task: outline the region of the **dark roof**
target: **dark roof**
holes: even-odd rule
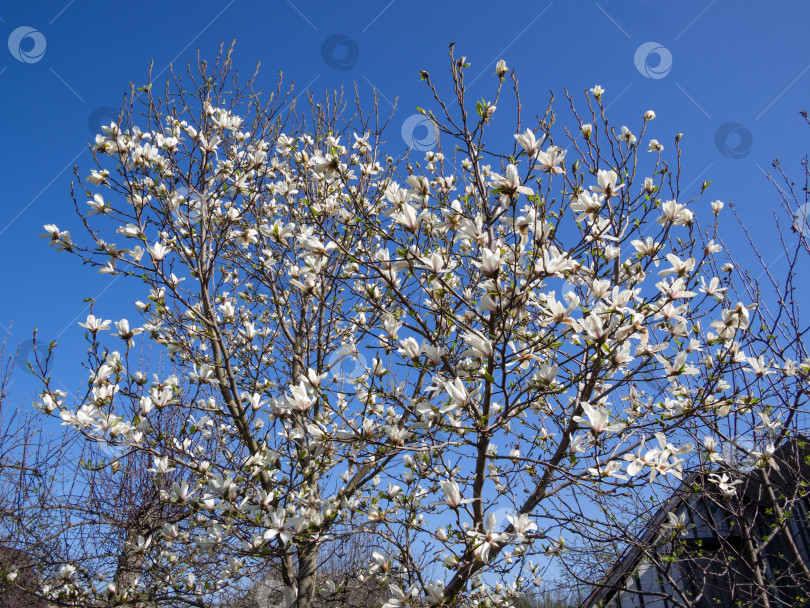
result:
[[[695,471],[688,471],[678,487],[669,498],[656,512],[651,520],[644,527],[638,538],[638,542],[629,544],[607,575],[581,604],[581,608],[586,608],[614,593],[625,576],[633,572],[639,564],[643,556],[637,545],[642,544],[648,544],[654,540],[662,525],[668,519],[668,513],[675,511],[681,506],[692,493],[691,488],[701,475]]]
[[[643,558],[643,554],[637,546],[650,544],[660,532],[661,527],[668,517],[668,513],[675,511],[691,497],[695,495],[694,488],[696,483],[703,489],[702,494],[706,494],[706,474],[699,471],[688,471],[679,485],[670,497],[656,512],[650,521],[644,527],[636,542],[631,542],[606,576],[581,604],[579,608],[588,608],[609,597],[619,590],[622,580],[636,569]],[[795,467],[782,466],[769,468],[768,479],[781,491],[791,491],[797,489],[803,480],[810,479],[810,439],[802,435],[784,441],[775,452],[773,458],[777,465],[793,463]],[[762,470],[754,469],[743,480],[740,500],[762,503]],[[716,473],[722,474],[725,469],[718,469]],[[791,470],[794,475],[786,475]]]

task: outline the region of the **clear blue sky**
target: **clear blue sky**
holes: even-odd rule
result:
[[[246,73],[262,60],[261,83],[271,89],[280,70],[301,89],[320,90],[355,83],[368,100],[373,85],[380,91],[386,111],[388,100],[399,99],[389,138],[399,153],[406,144],[397,137],[402,124],[429,98],[417,70],[428,69],[438,83],[447,84],[447,44],[455,41],[458,55],[467,55],[473,74],[484,74],[472,87],[472,98],[489,94],[495,62],[502,57],[520,76],[526,115],[544,110],[549,89],[562,101],[563,86],[576,94],[598,83],[606,89],[605,100],[613,125],[638,125],[645,109],[658,113],[650,132],[671,150],[674,134],[683,132],[685,182],[696,190],[704,179],[713,181],[705,200],[732,200],[764,241],[773,236],[769,209],[777,203],[763,172],[777,156],[798,178],[800,157],[810,148],[810,131],[797,111],[810,108],[810,40],[807,36],[810,6],[805,0],[771,3],[734,0],[666,2],[478,2],[426,2],[419,0],[384,0],[376,2],[226,1],[103,2],[87,0],[7,2],[0,9],[0,32],[9,45],[0,47],[0,85],[3,91],[0,172],[2,183],[0,333],[14,321],[10,347],[29,340],[35,325],[44,339],[58,338],[61,346],[53,370],[70,390],[79,384],[83,331],[75,325],[87,315],[83,298],[97,296],[97,312],[110,319],[137,318],[130,302],[144,294],[80,266],[72,256],[55,253],[39,235],[45,222],[76,228],[69,191],[74,163],[87,175],[91,160],[86,144],[104,120],[108,123],[130,81],[143,85],[152,59],[157,73],[193,60],[198,47],[204,57],[213,57],[220,43],[237,39],[236,65]],[[37,387],[32,378],[18,371],[11,395],[32,397]]]

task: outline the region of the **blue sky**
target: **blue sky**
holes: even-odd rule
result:
[[[383,110],[399,99],[388,139],[395,157],[407,147],[401,129],[418,105],[428,105],[429,95],[417,72],[428,69],[438,85],[448,85],[447,48],[450,41],[472,64],[472,98],[492,95],[494,62],[502,58],[519,74],[525,115],[543,112],[551,90],[564,111],[563,86],[576,95],[598,83],[607,90],[604,97],[613,125],[639,125],[645,109],[658,113],[649,133],[672,151],[674,134],[681,132],[687,198],[696,193],[704,179],[713,183],[704,200],[734,201],[747,224],[754,227],[766,248],[774,235],[770,210],[777,201],[764,173],[777,156],[797,178],[810,133],[798,111],[810,108],[810,40],[806,35],[810,5],[803,0],[773,3],[733,0],[654,2],[431,2],[395,0],[376,2],[302,2],[298,0],[205,2],[113,2],[62,0],[7,4],[0,8],[0,33],[9,44],[0,48],[0,84],[3,88],[0,175],[4,213],[0,225],[1,333],[14,322],[9,347],[27,343],[35,326],[44,340],[58,338],[60,347],[53,370],[69,391],[79,384],[83,331],[75,324],[88,314],[83,298],[96,297],[98,313],[109,319],[136,318],[131,302],[144,294],[81,266],[71,256],[55,253],[39,235],[45,223],[77,227],[69,192],[74,164],[86,176],[92,164],[86,144],[102,122],[110,121],[130,82],[144,85],[151,60],[156,74],[165,75],[168,65],[183,66],[200,50],[203,57],[213,58],[220,43],[237,39],[235,65],[246,74],[261,60],[260,83],[274,89],[278,71],[300,91],[357,85],[361,96],[370,101],[372,87],[379,89]],[[16,374],[11,396],[31,400],[38,386],[21,368]]]

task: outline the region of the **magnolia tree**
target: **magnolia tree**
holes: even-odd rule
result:
[[[758,394],[761,380],[805,383],[810,361],[764,360],[741,346],[753,313],[751,303],[726,296],[732,274],[716,235],[723,202],[697,202],[681,192],[679,134],[670,163],[657,140],[648,138],[653,110],[618,131],[607,122],[599,85],[586,92],[583,112],[569,96],[572,128],[559,127],[551,107],[525,123],[516,79],[502,60],[491,82],[491,101],[468,101],[464,60],[450,50],[452,92],[446,96],[424,71],[433,110],[420,110],[436,129],[438,146],[424,157],[395,159],[401,146],[383,140],[384,123],[374,105],[349,107],[340,92],[301,111],[280,86],[269,98],[237,79],[227,52],[210,67],[202,60],[181,79],[134,89],[119,121],[103,128],[93,144],[96,167],[77,174],[76,207],[86,233],[81,238],[47,224],[51,244],[110,275],[121,276],[145,289],[129,317],[109,321],[95,310],[83,323],[89,343],[90,374],[85,394],[72,404],[45,373],[40,408],[84,436],[150,459],[156,499],[175,517],[153,522],[125,543],[122,555],[55,567],[39,592],[58,605],[222,605],[269,577],[279,587],[254,600],[302,608],[378,595],[385,608],[425,605],[504,605],[560,568],[584,527],[595,531],[611,514],[598,508],[607,492],[647,496],[680,478],[686,466],[712,466],[731,441],[755,428],[744,423],[766,408]],[[321,562],[355,535],[361,534],[368,558],[356,576],[333,580]],[[154,373],[137,353],[138,342],[154,344],[172,359],[175,373]],[[166,415],[181,422],[173,433],[159,422]],[[115,577],[122,558],[132,575]]]

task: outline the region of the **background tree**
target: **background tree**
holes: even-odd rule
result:
[[[16,608],[41,606],[45,604],[33,593],[39,588],[44,570],[40,559],[54,550],[54,543],[49,531],[59,517],[53,498],[60,490],[56,472],[61,461],[75,443],[74,438],[69,435],[48,433],[41,423],[41,419],[31,407],[15,407],[8,398],[8,391],[15,366],[27,365],[19,362],[20,349],[11,353],[7,352],[8,338],[6,334],[0,348],[0,605]],[[46,369],[48,356],[35,350],[33,366]]]
[[[111,583],[117,586],[141,578],[141,555],[134,548],[152,535],[165,532],[166,527],[182,519],[182,506],[160,501],[160,493],[171,489],[171,476],[158,480],[147,470],[153,462],[148,453],[128,450],[121,446],[112,446],[97,435],[86,442],[75,436],[48,428],[30,405],[22,406],[9,403],[6,392],[14,366],[30,365],[32,371],[41,376],[49,374],[53,345],[45,348],[35,342],[33,362],[19,362],[20,350],[8,356],[0,349],[3,366],[0,378],[0,417],[2,421],[0,444],[0,567],[1,580],[0,595],[4,606],[43,606],[46,602],[39,594],[44,579],[53,578],[60,587],[79,570],[92,571],[101,563],[115,563]],[[154,418],[155,426],[168,435],[177,436],[181,432],[172,426],[169,413]]]
[[[767,412],[762,396],[784,387],[794,391],[793,409],[804,403],[797,389],[810,370],[810,361],[789,360],[785,351],[767,363],[744,351],[752,309],[726,295],[731,284],[717,239],[722,202],[702,206],[682,198],[679,134],[672,165],[657,140],[646,138],[653,111],[619,132],[607,122],[599,85],[590,90],[583,113],[568,96],[573,128],[560,128],[551,105],[526,126],[516,78],[502,60],[497,66],[491,99],[470,104],[464,79],[468,63],[450,51],[452,91],[448,102],[427,72],[421,74],[433,95],[431,117],[442,145],[419,161],[382,153],[384,125],[375,106],[349,105],[338,91],[300,111],[281,86],[267,97],[239,80],[226,51],[209,67],[203,60],[180,76],[133,90],[119,121],[104,128],[93,146],[96,168],[78,182],[76,207],[86,234],[82,243],[54,225],[45,226],[50,243],[108,274],[129,276],[149,291],[136,305],[141,322],[115,321],[117,351],[105,346],[112,321],[87,317],[90,378],[79,408],[69,408],[46,375],[41,407],[87,437],[149,457],[163,510],[144,523],[121,557],[102,553],[92,566],[53,582],[45,594],[64,605],[215,605],[254,585],[269,568],[277,568],[284,593],[299,608],[350,595],[350,587],[320,577],[319,561],[352,535],[375,537],[365,575],[388,587],[386,608],[420,605],[503,604],[555,571],[582,530],[605,529],[612,514],[598,509],[610,495],[645,496],[680,478],[685,466],[710,465],[712,453],[755,432],[752,416]],[[136,339],[159,344],[172,356],[177,373],[150,377],[132,354]],[[178,429],[166,433],[160,415],[178,421]],[[447,569],[438,578],[426,567],[438,561]],[[509,75],[515,98],[502,95]],[[135,576],[119,577],[122,560]]]

